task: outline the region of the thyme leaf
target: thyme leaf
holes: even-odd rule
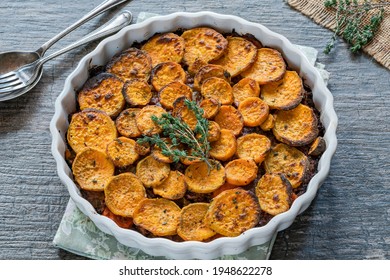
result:
[[[362,1],[354,0],[324,0],[324,6],[330,9],[336,10],[335,21],[336,19],[336,26],[333,35],[325,47],[324,52],[325,54],[329,54],[334,47],[338,35],[341,37],[350,45],[350,49],[354,54],[360,50],[371,41],[379,27],[384,17],[384,7],[390,6],[390,2],[386,1],[380,1],[376,3],[372,3],[372,1],[366,0]]]
[[[162,154],[171,158],[173,162],[177,162],[181,159],[186,159],[191,161],[196,160],[204,161],[212,170],[213,165],[209,158],[210,145],[207,139],[208,135],[208,120],[203,117],[203,109],[197,106],[196,102],[185,99],[184,103],[188,109],[192,111],[197,119],[197,123],[193,131],[182,119],[175,117],[168,113],[163,114],[160,118],[152,115],[152,120],[161,127],[162,131],[161,135],[168,138],[166,139],[163,138],[158,134],[150,136],[144,136],[136,141],[140,144],[149,143],[156,146],[161,149]]]

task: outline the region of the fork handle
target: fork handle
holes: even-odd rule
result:
[[[45,43],[39,48],[36,52],[42,57],[47,50],[48,49],[55,43],[62,38],[72,31],[90,20],[100,14],[110,9],[115,6],[127,1],[128,0],[106,0],[99,5],[84,16],[79,20],[61,32]]]
[[[62,54],[80,46],[93,41],[107,36],[115,33],[130,23],[132,19],[132,15],[129,11],[125,11],[110,21],[105,25],[86,36],[72,44],[71,44],[64,48],[58,51],[40,59],[35,67],[38,68],[42,66],[46,62]]]

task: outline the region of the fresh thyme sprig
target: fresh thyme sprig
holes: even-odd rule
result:
[[[174,162],[178,162],[180,159],[184,158],[191,161],[196,160],[204,161],[212,170],[213,166],[209,159],[210,144],[207,139],[208,135],[208,127],[209,125],[208,120],[203,117],[203,109],[197,106],[196,102],[187,100],[183,102],[194,114],[197,120],[197,123],[193,131],[183,120],[166,113],[159,118],[152,116],[152,120],[162,128],[162,136],[168,137],[169,142],[162,138],[157,134],[150,136],[145,136],[136,141],[141,144],[147,142],[160,148],[163,155],[170,157]],[[184,145],[188,149],[182,149]]]
[[[341,36],[343,38],[351,45],[350,50],[354,53],[356,53],[372,40],[382,21],[384,16],[384,6],[390,6],[390,2],[385,1],[381,1],[377,3],[372,3],[371,1],[365,0],[361,3],[357,0],[325,0],[324,4],[326,8],[336,9],[336,16],[335,14],[336,25],[334,33],[324,50],[324,53],[328,54],[335,47],[335,43],[337,36]],[[365,22],[365,18],[369,19],[367,24]]]

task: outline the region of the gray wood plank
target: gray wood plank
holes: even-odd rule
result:
[[[236,15],[265,25],[274,31],[283,34],[294,43],[311,46],[319,50],[319,61],[325,64],[332,75],[329,86],[335,98],[335,108],[339,118],[338,138],[339,144],[329,176],[309,209],[299,216],[292,226],[278,235],[271,255],[271,259],[390,259],[390,193],[389,159],[390,137],[389,99],[390,93],[389,71],[379,65],[367,55],[351,55],[343,42],[338,42],[337,51],[328,56],[321,53],[331,33],[291,8],[282,0],[246,1],[166,1],[149,0],[145,1],[130,1],[115,10],[100,16],[57,43],[50,52],[72,42],[107,20],[109,16],[122,9],[129,9],[136,16],[142,11],[166,14],[177,11],[194,12],[204,10]],[[97,45],[91,44],[68,53],[46,64],[41,82],[29,93],[17,99],[0,103],[0,259],[83,259],[80,257],[53,247],[52,241],[70,196],[57,177],[55,164],[50,151],[51,140],[49,124],[54,112],[54,103],[63,86],[65,80],[83,56]],[[0,2],[0,51],[16,49],[34,50],[61,30],[77,20],[103,0],[37,1],[12,0]]]

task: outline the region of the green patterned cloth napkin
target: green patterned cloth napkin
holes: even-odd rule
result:
[[[131,248],[121,244],[112,236],[102,232],[96,227],[92,221],[79,210],[71,199],[70,199],[59,227],[53,241],[55,246],[73,253],[79,255],[92,259],[122,259],[134,260],[138,259],[142,260],[149,259],[166,259],[163,257],[157,257],[151,256],[136,248]],[[264,260],[269,258],[276,235],[276,233],[270,241],[261,245],[255,246],[240,254],[236,255],[224,256],[219,259],[233,259]],[[314,48],[296,45],[307,57],[310,62],[317,67],[323,78],[326,84],[329,78],[329,74],[325,69],[324,65],[316,62],[318,52]],[[142,21],[149,17],[156,16],[156,14],[146,13],[140,13],[137,22]]]

